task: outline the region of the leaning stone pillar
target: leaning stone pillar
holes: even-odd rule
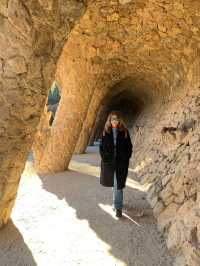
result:
[[[51,118],[51,112],[48,112],[48,106],[46,105],[43,113],[40,120],[39,124],[37,128],[37,133],[36,133],[34,138],[34,142],[32,146],[32,149],[34,161],[34,167],[36,171],[38,171],[40,162],[43,155],[43,152],[47,143],[50,133],[50,122],[49,122]]]
[[[98,139],[99,138],[101,133],[103,130],[108,114],[108,112],[107,108],[104,107],[102,110],[102,113],[98,122],[96,130],[94,133],[94,141]]]
[[[99,124],[102,118],[103,114],[103,112],[105,108],[103,105],[101,105],[98,111],[96,119],[93,127],[92,132],[90,136],[88,145],[93,145],[93,143],[94,143],[97,130],[97,129],[99,126]]]
[[[47,4],[47,1],[37,1],[11,0],[9,1],[0,1],[0,86],[1,90],[0,97],[0,198],[0,227],[6,224],[10,217],[16,198],[21,175],[23,171],[28,154],[31,148],[34,136],[45,102],[48,88],[53,80],[53,76],[55,72],[55,65],[62,49],[67,34],[70,30],[68,22],[72,12],[64,9],[55,1]],[[83,4],[79,5],[74,0],[74,7],[83,8]],[[77,13],[74,17],[78,18]]]
[[[51,136],[49,137],[47,145],[44,151],[43,157],[40,163],[39,172],[44,174],[49,173],[53,173],[62,171],[67,169],[72,155],[83,124],[89,105],[89,100],[91,96],[91,90],[87,90],[87,87],[80,88],[74,90],[73,92],[62,95],[61,99],[54,122],[51,129]]]
[[[103,94],[101,90],[97,89],[96,89],[92,97],[87,114],[86,119],[84,122],[78,141],[76,145],[74,153],[76,154],[80,154],[85,152],[85,150],[87,147],[90,135],[91,135],[92,129],[94,125],[97,112],[98,112],[98,110],[102,95]]]
[[[80,36],[75,33],[72,33],[63,51],[63,53],[58,63],[57,75],[59,76],[60,84],[62,88],[61,97],[54,121],[51,129],[50,136],[43,154],[38,171],[42,174],[54,173],[67,170],[72,155],[86,117],[89,106],[96,84],[93,74],[96,74],[96,67],[99,68],[99,66],[89,66],[90,62],[82,57],[82,53],[86,53],[80,49],[73,50],[74,48],[80,40]]]
[[[99,125],[96,132],[95,136],[95,140],[99,139],[102,131],[103,131],[103,130],[106,120],[108,114],[104,114],[104,115],[101,120],[100,119]]]

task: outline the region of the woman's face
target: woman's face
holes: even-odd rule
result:
[[[117,127],[117,126],[119,122],[119,117],[118,119],[117,115],[112,115],[111,118],[111,123],[112,127]]]

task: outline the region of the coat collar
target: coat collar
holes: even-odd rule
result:
[[[119,128],[118,129],[118,134],[124,132],[125,133],[125,137],[127,137],[127,129],[123,130],[125,129]],[[109,135],[114,133],[113,132],[113,131],[111,126],[109,132],[105,131],[103,133],[104,137],[106,133],[107,134]]]
[[[125,133],[125,137],[127,137],[127,129],[124,130],[123,128],[118,128],[118,134],[125,132],[123,133]],[[114,136],[113,135],[113,131],[111,126],[109,129],[109,132],[105,131],[106,134]]]

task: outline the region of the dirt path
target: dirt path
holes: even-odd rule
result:
[[[145,188],[131,178],[128,180],[126,189],[124,190],[125,212],[124,216],[121,220],[116,219],[111,207],[112,194],[111,189],[102,187],[99,183],[99,170],[100,158],[98,152],[98,146],[87,148],[87,154],[81,155],[74,155],[70,165],[70,170],[56,175],[46,176],[38,176],[34,171],[32,167],[32,163],[28,162],[21,180],[17,201],[12,216],[12,221],[0,233],[0,266],[31,266],[35,265],[44,266],[120,266],[124,265],[133,266],[172,266],[172,259],[167,250],[164,242],[156,228],[155,221],[152,216],[149,207],[144,198]],[[145,215],[141,217],[136,216],[141,208],[145,210]]]

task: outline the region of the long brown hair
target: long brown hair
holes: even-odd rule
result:
[[[120,112],[118,111],[111,111],[108,116],[104,127],[103,132],[102,131],[103,136],[105,136],[105,132],[110,133],[112,128],[111,119],[112,115],[116,115],[118,117],[119,121],[118,126],[117,126],[120,131],[125,131],[125,137],[127,137],[127,128],[125,123]]]

